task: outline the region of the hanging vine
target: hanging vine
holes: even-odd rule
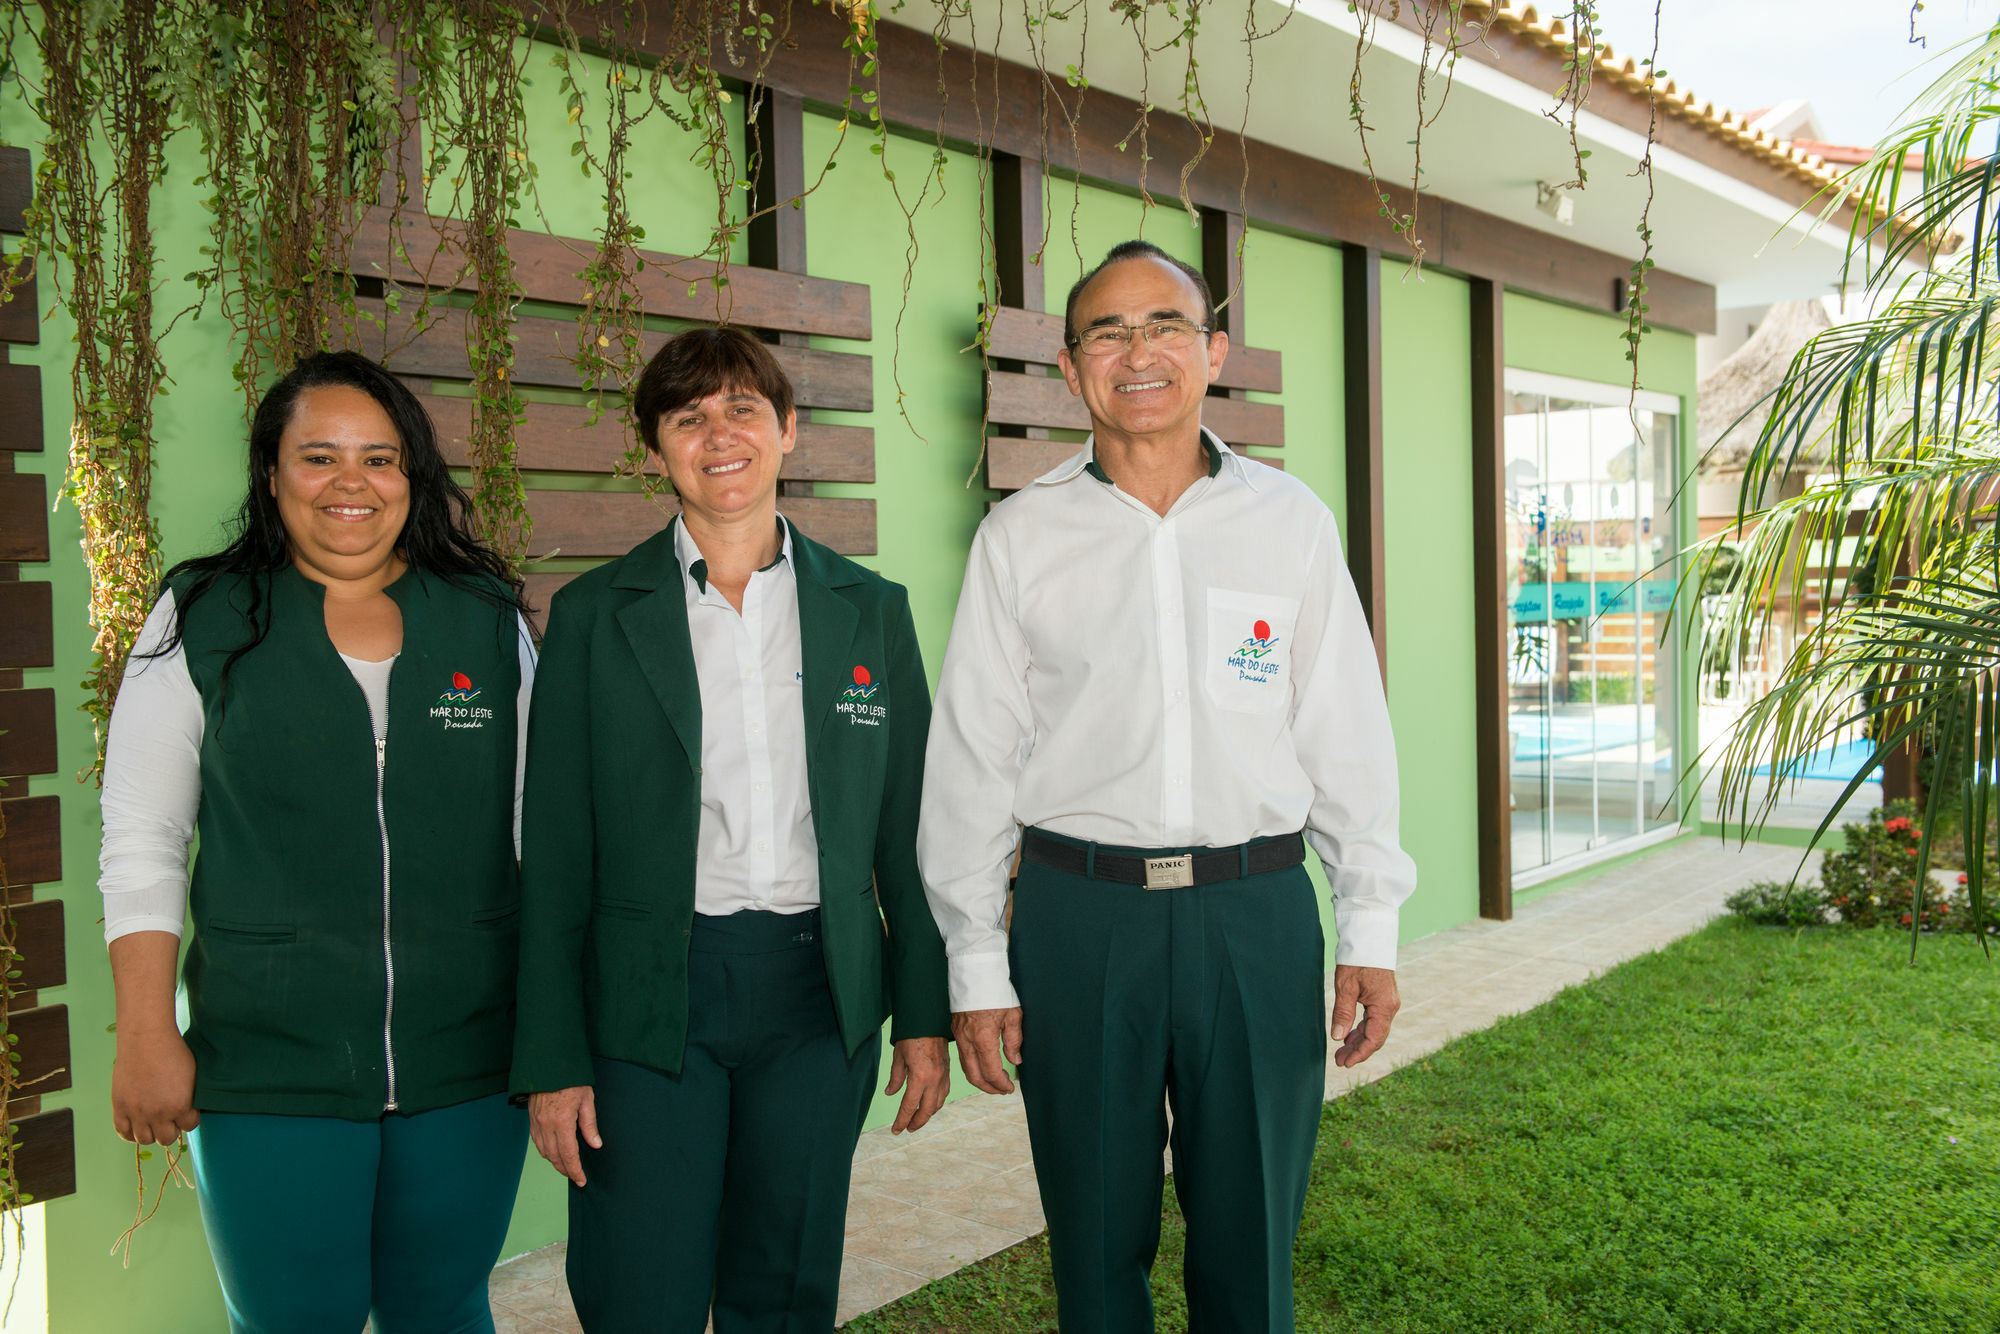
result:
[[[235,329],[235,373],[249,415],[273,375],[312,351],[357,341],[357,309],[347,263],[363,205],[376,198],[383,168],[382,150],[401,123],[394,66],[377,40],[368,3],[299,4],[294,0],[183,0],[158,10],[173,25],[167,34],[176,107],[202,140],[213,240],[208,271],[198,279]]]
[[[526,554],[532,529],[516,455],[515,430],[525,415],[525,404],[510,375],[515,353],[514,314],[521,295],[507,238],[529,177],[521,72],[515,47],[522,28],[520,10],[506,0],[461,0],[456,15],[455,121],[449,122],[450,138],[463,155],[461,178],[469,188],[469,210],[462,223],[466,260],[476,278],[475,296],[464,320],[473,399],[469,449],[473,471],[473,523],[483,540],[516,563]]]
[[[1572,177],[1555,187],[1559,190],[1584,189],[1589,175],[1584,163],[1592,151],[1581,147],[1578,137],[1578,123],[1589,94],[1598,43],[1598,16],[1596,0],[1574,0],[1563,24],[1570,35],[1570,44],[1563,63],[1564,83],[1558,91],[1556,105],[1542,114],[1565,129],[1572,163]]]
[[[1632,174],[1644,178],[1646,189],[1645,201],[1636,227],[1643,249],[1631,267],[1625,305],[1627,327],[1623,336],[1628,345],[1625,356],[1631,364],[1631,415],[1634,432],[1638,433],[1637,394],[1640,387],[1640,349],[1643,337],[1652,331],[1646,317],[1650,308],[1646,301],[1651,270],[1655,267],[1650,213],[1655,193],[1653,154],[1658,117],[1658,88],[1666,72],[1655,67],[1658,51],[1661,0],[1655,0],[1651,49],[1644,62],[1649,117],[1643,156]]]

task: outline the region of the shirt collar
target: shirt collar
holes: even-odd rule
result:
[[[707,564],[693,540],[680,516],[676,515],[672,521],[675,554],[685,577],[693,582],[698,595],[707,593]],[[774,570],[782,563],[792,562],[793,554],[792,532],[789,523],[780,515],[777,520],[781,542],[780,553],[770,564],[757,571],[762,573]]]
[[[1209,464],[1207,476],[1214,479],[1225,467],[1254,490],[1258,489],[1255,471],[1242,456],[1237,455],[1205,426],[1201,430],[1201,439]],[[1086,474],[1107,485],[1111,481],[1095,461],[1094,434],[1086,441],[1084,450],[1035,480],[1035,485],[1059,485]]]

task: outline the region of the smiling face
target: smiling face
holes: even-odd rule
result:
[[[387,412],[367,392],[346,385],[325,385],[301,391],[281,437],[269,484],[296,560],[309,576],[342,580],[366,579],[398,564],[396,548],[409,512],[409,482],[403,470],[403,446]]]
[[[1084,399],[1095,432],[1130,438],[1173,436],[1193,431],[1199,424],[1202,398],[1221,368],[1228,346],[1226,334],[1199,336],[1179,348],[1163,348],[1138,336],[1113,353],[1101,355],[1066,347],[1057,360],[1071,391]],[[1151,257],[1133,257],[1106,266],[1077,297],[1073,326],[1079,335],[1094,327],[1117,324],[1133,327],[1168,318],[1203,324],[1205,312],[1201,295],[1193,282],[1173,265]]]
[[[685,510],[694,518],[711,523],[726,523],[775,511],[778,480],[784,458],[796,445],[796,415],[791,413],[782,422],[769,399],[749,389],[727,388],[698,400],[661,413],[658,420],[658,454]]]

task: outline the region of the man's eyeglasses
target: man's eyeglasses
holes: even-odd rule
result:
[[[1184,319],[1173,318],[1150,321],[1140,325],[1110,324],[1092,326],[1081,331],[1071,345],[1085,355],[1112,355],[1122,352],[1136,336],[1142,335],[1149,345],[1158,350],[1173,350],[1190,346],[1198,336],[1210,333],[1209,326],[1196,324]]]

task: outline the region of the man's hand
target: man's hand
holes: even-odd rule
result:
[[[192,1106],[196,1070],[193,1055],[178,1030],[170,1026],[155,1033],[120,1032],[113,1066],[111,1098],[115,1132],[123,1139],[140,1145],[173,1143],[199,1123],[201,1115]]]
[[[1334,1055],[1335,1064],[1342,1068],[1358,1065],[1379,1050],[1388,1037],[1392,1021],[1400,1006],[1393,969],[1340,965],[1335,968],[1335,1000],[1330,1031],[1332,1039],[1340,1044]],[[1358,1025],[1355,1021],[1357,1004],[1363,1009],[1364,1016]]]
[[[556,1091],[531,1093],[528,1104],[532,1139],[539,1153],[562,1174],[579,1187],[586,1185],[577,1135],[594,1148],[603,1148],[596,1121],[593,1087],[576,1086]]]
[[[1016,1007],[955,1012],[952,1019],[953,1040],[958,1044],[961,1066],[967,1078],[975,1087],[992,1094],[1010,1094],[1015,1087],[1001,1058],[1003,1050],[1007,1061],[1020,1065],[1022,1041],[1022,1011]]]
[[[900,1089],[906,1089],[890,1132],[897,1134],[922,1128],[945,1103],[951,1088],[946,1038],[926,1037],[893,1042],[891,1072],[884,1094],[893,1096]]]

